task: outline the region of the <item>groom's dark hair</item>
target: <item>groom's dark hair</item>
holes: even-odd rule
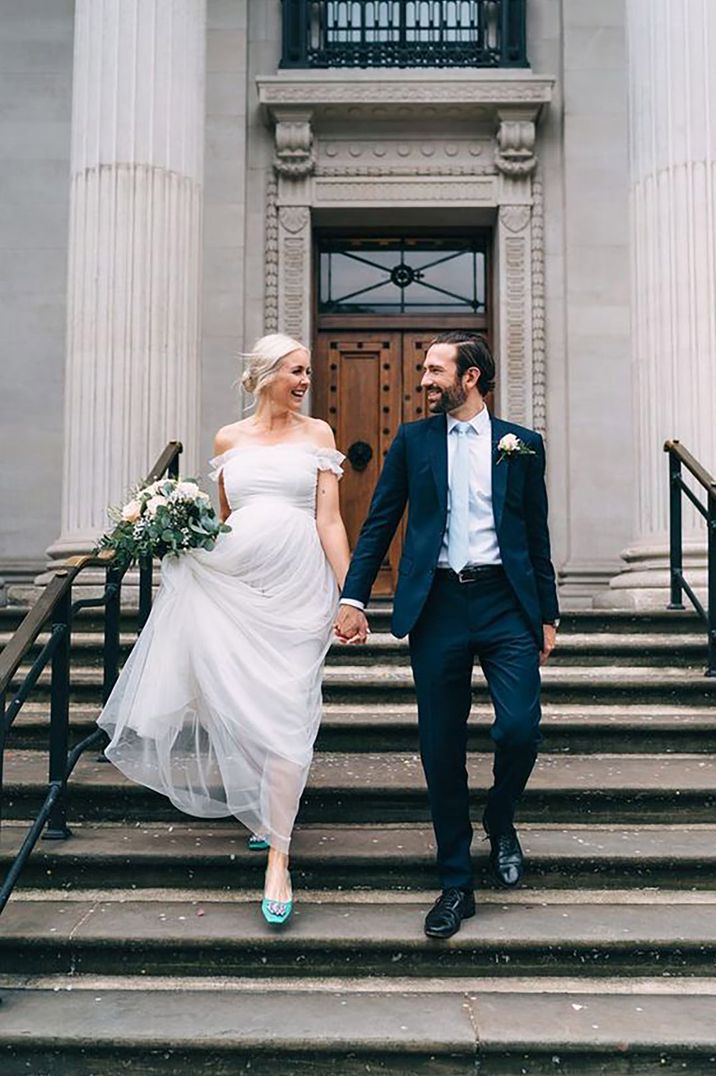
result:
[[[439,334],[431,340],[431,344],[450,344],[456,347],[456,361],[458,377],[462,377],[471,366],[479,369],[480,375],[477,385],[479,393],[484,397],[494,388],[495,376],[495,363],[484,337],[477,333],[468,331],[448,331]]]

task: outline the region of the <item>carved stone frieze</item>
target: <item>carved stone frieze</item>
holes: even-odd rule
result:
[[[379,165],[386,169],[406,169],[417,170],[428,166],[440,171],[458,166],[464,168],[491,162],[491,140],[481,142],[473,139],[407,139],[397,140],[366,140],[320,139],[317,148],[317,169],[321,170],[337,165],[371,166]]]
[[[467,164],[439,165],[416,162],[412,164],[393,163],[389,164],[345,164],[339,165],[325,164],[318,162],[315,174],[319,177],[341,177],[430,176],[443,176],[447,178],[458,176],[472,176],[495,175],[496,171],[493,164]]]
[[[498,170],[507,176],[521,177],[531,174],[536,167],[535,142],[536,138],[535,123],[530,119],[502,119],[497,134],[497,147],[495,153],[495,164]]]
[[[354,202],[358,204],[380,204],[388,206],[394,203],[416,202],[430,204],[441,203],[487,205],[494,204],[494,179],[488,176],[472,178],[470,182],[456,182],[448,177],[435,176],[431,179],[406,175],[401,182],[395,182],[401,177],[390,175],[383,179],[369,177],[361,178],[319,177],[315,185],[316,199],[319,203],[334,202]]]
[[[360,106],[374,104],[385,106],[399,104],[436,108],[450,104],[480,105],[519,104],[540,104],[550,102],[553,80],[526,74],[524,78],[475,78],[472,72],[445,78],[410,78],[402,71],[399,76],[380,72],[370,79],[342,73],[340,77],[318,77],[313,73],[299,77],[282,75],[262,76],[257,79],[261,104],[266,107],[281,105],[309,105],[316,109],[335,104]]]

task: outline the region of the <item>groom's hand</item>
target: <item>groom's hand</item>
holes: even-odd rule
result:
[[[544,645],[540,655],[540,665],[544,665],[547,661],[556,643],[556,628],[551,624],[543,624]]]
[[[362,609],[349,605],[341,605],[338,614],[335,625],[335,631],[340,643],[365,643],[369,632],[368,621]]]

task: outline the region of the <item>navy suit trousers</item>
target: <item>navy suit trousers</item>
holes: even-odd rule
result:
[[[438,571],[424,608],[410,636],[410,652],[418,700],[420,745],[437,845],[438,866],[442,887],[473,888],[473,876],[470,851],[472,835],[466,762],[467,724],[472,702],[471,680],[475,656],[480,661],[495,711],[491,732],[495,747],[492,787],[488,793],[483,820],[486,830],[493,835],[512,831],[515,808],[535,763],[540,737],[540,683],[538,646],[505,575],[462,584],[449,573]]]

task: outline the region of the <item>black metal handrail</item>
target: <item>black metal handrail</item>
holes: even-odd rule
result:
[[[104,607],[103,675],[102,700],[105,704],[119,675],[121,588],[126,566],[118,566],[114,551],[103,552],[70,558],[59,567],[0,655],[0,825],[2,821],[3,765],[6,739],[13,723],[44,669],[51,662],[48,790],[42,805],[0,887],[0,914],[4,908],[32,851],[45,828],[45,839],[63,840],[72,835],[67,822],[67,782],[84,751],[106,744],[106,734],[99,728],[69,750],[70,649],[72,621],[79,610]],[[89,568],[103,568],[107,572],[104,590],[100,597],[72,600],[72,588],[77,576]],[[145,480],[145,486],[166,474],[177,479],[182,443],[173,440],[165,448]],[[151,610],[153,571],[153,562],[149,558],[140,562],[139,602],[137,628],[141,632]],[[49,622],[50,634],[10,702],[6,707],[8,691],[21,665]]]
[[[282,68],[453,67],[524,67],[528,65],[526,53],[526,0],[470,0],[458,3],[453,0],[389,0],[283,0],[283,35]]]
[[[683,596],[684,592],[706,626],[708,642],[708,661],[706,676],[716,677],[716,480],[675,438],[664,443],[664,450],[669,456],[670,502],[670,569],[671,591],[669,609],[684,610]],[[707,527],[707,607],[705,608],[684,576],[683,565],[682,496],[684,494],[706,521]],[[683,480],[682,467],[686,468],[706,492],[706,504],[702,503],[698,496]]]

